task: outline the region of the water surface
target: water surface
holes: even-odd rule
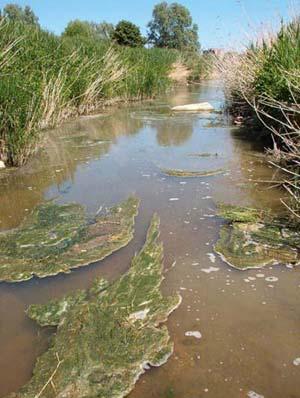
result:
[[[250,390],[269,398],[300,398],[300,367],[293,366],[293,360],[300,356],[299,321],[300,270],[277,266],[245,272],[233,270],[218,258],[211,255],[222,221],[215,216],[216,204],[222,202],[268,208],[276,212],[281,211],[280,198],[283,194],[276,188],[257,181],[275,179],[273,170],[253,146],[238,136],[229,119],[221,113],[193,114],[171,114],[169,106],[209,100],[217,109],[222,109],[223,99],[222,91],[217,82],[210,82],[197,87],[183,88],[154,102],[110,109],[96,118],[81,118],[45,135],[46,142],[43,150],[25,167],[19,170],[7,170],[0,174],[0,230],[16,227],[36,205],[46,200],[54,200],[58,203],[78,202],[86,206],[89,212],[94,213],[102,206],[111,206],[133,193],[142,199],[134,240],[126,247],[99,263],[76,270],[70,274],[17,284],[0,283],[0,396],[16,391],[30,379],[37,356],[46,350],[54,330],[40,328],[27,318],[24,311],[30,303],[42,303],[80,288],[88,288],[95,277],[101,276],[113,280],[128,269],[132,255],[142,247],[151,216],[156,211],[161,218],[161,236],[165,250],[165,278],[162,289],[167,293],[180,292],[183,298],[182,306],[169,318],[168,325],[175,347],[174,354],[165,366],[149,371],[139,381],[129,398],[155,398],[246,397]],[[219,176],[201,178],[179,178],[165,176],[160,170],[164,168],[172,168],[209,171],[221,168],[225,171]],[[202,339],[185,336],[186,331],[200,331]],[[216,272],[207,273],[202,271],[212,266],[220,269]],[[278,282],[270,283],[264,279],[270,276],[278,277]],[[209,153],[213,156],[194,156],[200,153]]]

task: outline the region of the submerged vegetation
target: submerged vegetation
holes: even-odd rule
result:
[[[186,170],[176,169],[161,169],[162,173],[168,175],[168,176],[188,178],[191,177],[204,177],[215,176],[224,173],[224,169],[209,170],[197,171]]]
[[[235,54],[225,57],[219,65],[225,81],[228,97],[230,101],[230,108],[238,123],[246,126],[245,132],[250,139],[263,138],[269,145],[268,153],[271,157],[271,163],[283,171],[284,175],[282,184],[290,196],[291,202],[281,201],[288,208],[293,219],[300,222],[300,136],[299,132],[300,98],[300,19],[298,15],[291,23],[283,24],[277,35],[266,35],[264,39],[251,44],[245,53],[241,55]]]
[[[146,242],[141,252],[133,258],[130,270],[118,280],[110,285],[102,279],[95,282],[89,291],[82,291],[45,305],[31,305],[28,310],[28,315],[42,326],[50,325],[57,326],[57,331],[50,348],[37,361],[32,379],[16,394],[11,394],[10,397],[29,398],[42,396],[46,398],[63,397],[95,397],[120,398],[126,396],[133,388],[140,375],[151,366],[160,366],[167,361],[173,350],[173,345],[170,341],[167,327],[158,327],[180,303],[180,296],[163,298],[159,288],[162,281],[162,265],[163,247],[158,243],[159,231],[159,218],[154,216],[148,232]]]
[[[138,211],[139,200],[133,197],[111,208],[102,214],[92,218],[88,218],[83,207],[77,204],[59,205],[48,203],[38,206],[18,229],[0,234],[0,281],[18,282],[30,279],[34,276],[44,277],[64,272],[69,273],[71,269],[83,266],[101,260],[115,251],[127,245],[133,236],[134,219]]]
[[[300,237],[299,230],[290,226],[287,220],[271,217],[269,213],[264,211],[250,208],[237,207],[230,205],[221,205],[219,209],[218,215],[229,222],[222,227],[220,233],[220,237],[215,246],[215,251],[220,254],[223,260],[233,267],[243,270],[251,268],[260,268],[266,265],[279,263],[296,265],[300,263]]]

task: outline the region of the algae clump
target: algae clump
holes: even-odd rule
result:
[[[118,280],[110,285],[103,280],[95,281],[93,287],[85,292],[82,291],[45,305],[32,305],[27,312],[30,317],[42,325],[58,325],[51,347],[37,360],[32,379],[18,393],[12,394],[8,397],[29,398],[35,397],[48,398],[86,397],[120,398],[126,396],[133,388],[140,375],[151,366],[159,366],[165,363],[173,351],[173,345],[170,340],[167,328],[159,326],[180,303],[180,296],[163,297],[160,291],[160,285],[163,279],[162,274],[163,246],[158,242],[159,232],[159,218],[154,216],[148,232],[146,242],[140,253],[133,258],[129,271]]]
[[[109,209],[102,214],[92,218],[87,217],[84,208],[78,204],[58,205],[51,202],[38,206],[18,229],[0,234],[0,281],[17,282],[27,280],[34,276],[44,277],[61,273],[68,273],[71,269],[86,265],[100,260],[129,243],[133,236],[134,219],[138,211],[139,199],[131,197],[125,201]]]
[[[206,177],[218,175],[223,173],[225,171],[222,169],[211,170],[205,171],[195,171],[176,169],[161,169],[162,173],[167,175],[169,176],[185,178],[194,177]]]
[[[230,222],[221,228],[219,239],[215,246],[215,250],[222,258],[228,264],[236,268],[244,270],[251,268],[259,268],[271,264],[284,263],[299,264],[300,260],[299,254],[300,246],[300,233],[294,228],[288,225],[286,220],[271,217],[269,212],[255,209],[238,207],[230,205],[220,205],[218,215]]]

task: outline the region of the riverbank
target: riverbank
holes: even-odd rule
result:
[[[59,125],[64,120],[91,113],[105,105],[115,102],[152,98],[165,91],[170,84],[169,73],[179,54],[175,51],[164,49],[126,48],[91,38],[73,37],[58,37],[38,27],[2,20],[0,26],[1,37],[0,41],[1,67],[0,110],[1,115],[0,134],[0,160],[9,166],[22,166],[34,152],[35,153],[43,136],[43,131],[47,128]]]
[[[299,126],[300,104],[300,20],[297,16],[293,21],[287,24],[282,24],[281,28],[277,34],[267,32],[263,38],[251,43],[243,54],[229,54],[219,61],[219,67],[225,83],[229,110],[235,118],[235,123],[244,128],[245,135],[252,141],[262,140],[267,148],[267,152],[270,157],[270,162],[281,170],[285,176],[280,183],[290,196],[290,201],[282,201],[289,211],[292,219],[296,222],[300,223],[300,144]]]

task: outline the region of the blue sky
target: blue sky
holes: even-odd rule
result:
[[[299,10],[300,0],[177,0],[182,4],[189,8],[194,20],[199,26],[200,41],[203,48],[216,47],[223,47],[228,48],[237,47],[253,29],[260,29],[261,25],[266,23],[276,25],[281,17],[289,18],[291,5]],[[144,34],[146,30],[146,26],[151,17],[153,6],[160,0],[14,0],[8,1],[0,0],[0,9],[9,2],[21,5],[30,5],[38,16],[42,26],[56,33],[61,33],[68,22],[73,19],[92,20],[98,22],[105,20],[116,24],[121,19],[128,19],[140,26]]]

